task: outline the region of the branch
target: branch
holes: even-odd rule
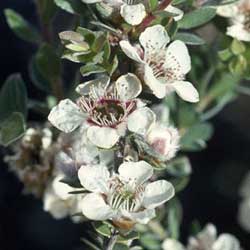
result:
[[[104,244],[104,248],[102,249],[107,250],[113,250],[114,247],[116,243],[118,236],[118,234],[116,230],[114,230],[107,242]]]

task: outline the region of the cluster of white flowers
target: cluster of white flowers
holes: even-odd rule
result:
[[[56,217],[72,213],[75,207],[80,207],[83,215],[92,220],[112,220],[114,225],[123,228],[132,227],[136,222],[146,223],[155,216],[155,208],[170,199],[174,194],[174,186],[165,180],[150,182],[153,172],[153,167],[145,161],[131,161],[122,163],[117,172],[113,170],[114,160],[113,156],[103,156],[102,151],[114,152],[123,138],[135,134],[141,136],[155,152],[162,156],[163,161],[167,161],[174,157],[179,147],[179,141],[180,137],[177,129],[169,125],[160,118],[156,120],[156,114],[138,96],[142,93],[143,83],[140,78],[146,83],[158,98],[162,98],[174,91],[183,99],[190,102],[196,102],[200,99],[198,93],[192,84],[184,80],[191,67],[191,62],[187,48],[182,41],[174,41],[167,47],[170,39],[164,27],[159,24],[145,29],[139,38],[142,48],[131,45],[127,40],[123,40],[119,43],[123,51],[138,64],[138,76],[128,73],[119,77],[113,82],[108,76],[103,76],[76,86],[76,92],[81,96],[74,102],[69,99],[63,100],[51,110],[48,119],[55,127],[73,137],[74,131],[78,131],[69,151],[60,151],[57,156],[55,165],[59,165],[64,174],[78,176],[81,186],[88,194],[82,195],[78,205],[74,205],[69,212],[67,205],[77,202],[70,197],[59,194],[56,188],[66,184],[56,185],[52,183],[45,196],[45,210],[50,211]],[[54,210],[64,205],[64,211],[58,215]],[[123,4],[122,9],[129,7]],[[57,177],[54,181],[58,182]]]
[[[231,26],[227,28],[227,34],[230,36],[242,41],[250,42],[250,1],[248,0],[240,0],[233,3],[231,4],[218,7],[217,12],[220,16],[226,17],[230,19]]]
[[[241,249],[240,244],[237,238],[231,234],[225,233],[218,235],[217,236],[217,231],[216,227],[212,224],[208,224],[198,235],[194,237],[190,237],[188,243],[187,247],[184,246],[179,242],[173,239],[167,239],[163,242],[162,246],[163,250],[239,250]]]

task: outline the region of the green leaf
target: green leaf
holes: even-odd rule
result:
[[[180,40],[189,45],[201,45],[205,44],[205,41],[203,39],[196,35],[191,33],[180,32],[176,34],[174,38],[176,40]]]
[[[140,240],[141,245],[147,249],[152,250],[161,249],[161,243],[159,239],[158,240],[157,236],[151,233],[145,233],[143,234],[142,234],[139,240]]]
[[[22,113],[14,112],[6,119],[2,122],[0,124],[0,144],[4,145],[2,146],[7,146],[21,137],[24,133],[26,128],[23,115]]]
[[[216,14],[216,9],[211,7],[204,7],[199,9],[198,9],[188,13],[183,16],[183,17],[178,23],[179,28],[185,29],[189,29],[198,27],[208,22],[214,18]]]
[[[181,157],[176,158],[169,163],[167,165],[166,170],[168,173],[169,174],[175,177],[183,177],[188,176],[191,174],[192,170],[191,165],[189,159],[185,156]]]
[[[4,12],[6,20],[9,26],[18,37],[26,41],[36,43],[40,41],[42,39],[41,38],[37,30],[30,24],[19,14],[13,10],[11,9],[5,9]]]
[[[149,0],[150,10],[152,11],[156,9],[158,5],[158,0]]]
[[[218,52],[218,54],[220,58],[222,61],[226,61],[230,59],[233,55],[231,50],[228,48],[226,49],[225,49],[221,51]]]
[[[54,0],[54,3],[59,7],[65,11],[72,14],[78,13],[79,14],[84,13],[84,12],[86,9],[86,5],[85,5],[79,0]]]
[[[0,116],[2,121],[14,112],[18,112],[22,113],[25,118],[27,115],[27,92],[25,84],[20,74],[12,74],[14,75],[10,75],[4,83],[1,89],[0,96]]]
[[[206,146],[206,141],[209,140],[212,135],[213,131],[211,124],[207,123],[199,123],[201,124],[197,124],[190,127],[182,137],[181,140],[181,149],[187,151],[198,151],[204,149]]]
[[[93,44],[95,40],[96,36],[96,33],[88,29],[82,27],[78,27],[76,31],[77,33],[81,34],[84,38],[85,41],[89,44]]]
[[[87,64],[85,65],[80,68],[80,71],[83,77],[88,76],[95,73],[102,73],[106,71],[105,68],[102,67],[102,66],[94,64]]]
[[[34,85],[41,90],[46,92],[49,93],[50,93],[51,90],[50,83],[48,80],[49,79],[44,78],[43,76],[38,69],[37,64],[36,66],[35,58],[32,58],[29,65],[29,71],[30,77]]]
[[[231,45],[231,49],[234,55],[238,55],[242,54],[246,51],[246,47],[243,42],[239,41],[235,39],[234,39]]]
[[[35,61],[38,72],[42,75],[44,79],[48,80],[50,82],[57,80],[61,73],[61,61],[59,57],[55,52],[53,48],[48,44],[43,44],[40,48],[35,56]]]
[[[170,202],[168,204],[168,218],[167,216],[168,224],[168,231],[170,238],[172,238],[178,240],[179,238],[180,230],[180,226],[182,218],[182,208],[181,204],[177,198],[170,200]]]

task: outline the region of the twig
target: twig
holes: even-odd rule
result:
[[[104,246],[104,250],[113,250],[114,247],[116,243],[118,236],[118,232],[115,230],[114,230],[109,239],[105,242]]]

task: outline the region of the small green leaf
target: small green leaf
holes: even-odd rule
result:
[[[59,7],[65,11],[70,13],[73,14],[77,13],[79,14],[84,13],[84,12],[86,9],[86,5],[84,5],[84,3],[79,0],[54,0],[55,4]]]
[[[238,55],[242,54],[246,51],[246,47],[243,42],[239,41],[235,39],[234,39],[231,45],[231,49],[233,53],[233,54]]]
[[[158,5],[158,0],[149,0],[150,10],[152,11],[156,9]]]
[[[7,146],[18,139],[24,134],[26,127],[24,120],[24,118],[22,113],[14,112],[6,119],[2,122],[0,124],[0,144],[4,145],[2,146]]]
[[[87,64],[85,65],[80,68],[80,71],[83,77],[88,76],[92,74],[98,73],[102,73],[106,71],[102,66],[94,64]]]
[[[55,52],[53,48],[48,44],[43,44],[38,51],[35,57],[35,61],[37,69],[42,76],[50,82],[54,81],[60,76],[61,72],[61,62],[59,57]]]
[[[181,204],[178,199],[172,199],[168,204],[168,231],[170,238],[172,238],[178,240],[179,238],[180,230],[180,226],[182,218],[182,208]]]
[[[37,30],[30,24],[19,14],[13,10],[11,9],[5,9],[4,12],[6,19],[7,22],[9,26],[18,37],[26,41],[36,43],[40,41],[41,39],[39,34]]]
[[[197,124],[190,127],[182,137],[181,140],[181,146],[182,150],[189,151],[198,151],[204,149],[206,145],[206,141],[209,140],[212,135],[213,131],[211,124],[207,123],[199,123],[201,124]]]
[[[222,61],[226,61],[230,59],[233,55],[231,50],[228,48],[226,49],[225,49],[221,51],[218,52],[218,54],[220,58]]]
[[[27,92],[25,84],[20,74],[12,74],[14,75],[10,75],[4,83],[1,89],[0,96],[0,114],[1,120],[5,119],[6,118],[14,112],[18,112],[22,113],[25,118],[27,115]]]
[[[139,240],[140,240],[141,245],[147,249],[152,250],[161,249],[161,242],[157,236],[151,233],[144,233],[146,234],[142,234]]]
[[[176,40],[180,40],[189,45],[201,45],[205,44],[205,41],[203,39],[196,35],[191,33],[180,32],[176,34],[174,38]]]
[[[166,170],[168,173],[169,174],[175,177],[183,177],[188,176],[191,174],[192,170],[190,162],[188,158],[184,156],[182,157],[180,157],[176,158],[169,163],[167,165]]]
[[[216,14],[216,9],[211,7],[202,7],[202,8],[195,10],[184,15],[183,17],[178,23],[179,28],[185,29],[189,29],[198,27],[208,22],[214,18]]]
[[[29,71],[30,77],[34,85],[41,90],[46,92],[49,93],[50,93],[51,90],[50,83],[47,79],[45,79],[41,73],[39,71],[36,64],[35,59],[36,58],[32,58],[29,65]]]

